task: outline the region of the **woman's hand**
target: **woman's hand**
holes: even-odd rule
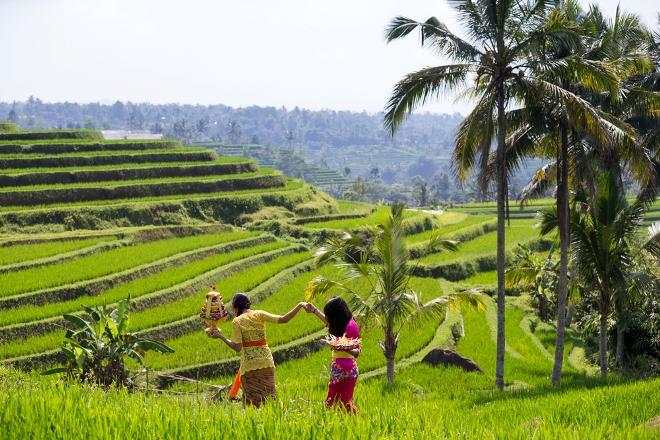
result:
[[[290,311],[286,314],[280,317],[279,316],[278,323],[281,323],[279,324],[287,323],[296,315],[301,308],[306,308],[308,304],[308,303],[304,302],[300,302]]]
[[[221,337],[222,335],[222,333],[220,329],[216,327],[217,328],[210,327],[205,331],[208,337],[216,339]]]
[[[319,319],[327,325],[327,321],[325,315],[321,312],[318,309],[318,308],[311,303],[307,303],[305,307],[306,312],[309,313],[315,314]]]

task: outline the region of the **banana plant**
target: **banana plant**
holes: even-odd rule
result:
[[[119,301],[117,308],[108,313],[105,307],[101,308],[91,308],[83,305],[83,309],[91,318],[90,323],[77,316],[67,314],[63,315],[64,319],[75,326],[75,329],[69,329],[66,333],[66,338],[61,349],[68,359],[67,365],[46,371],[43,375],[56,374],[64,374],[69,378],[83,382],[95,383],[107,387],[112,385],[119,386],[133,386],[130,376],[130,371],[124,360],[126,356],[136,361],[140,366],[144,367],[143,358],[148,350],[163,353],[171,353],[175,350],[160,342],[143,338],[127,331],[130,320],[130,294],[127,299]]]

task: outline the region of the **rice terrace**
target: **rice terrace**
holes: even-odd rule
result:
[[[658,439],[660,432],[660,28],[648,29],[638,15],[617,9],[614,17],[576,0],[448,0],[454,17],[419,21],[396,15],[385,28],[385,41],[393,47],[420,31],[420,46],[431,49],[440,65],[409,73],[392,85],[379,114],[251,107],[132,104],[92,105],[1,102],[0,155],[0,439]],[[444,94],[471,102],[468,114],[438,117],[417,112]],[[453,20],[463,25],[462,37],[452,33]],[[249,71],[233,59],[232,70]]]

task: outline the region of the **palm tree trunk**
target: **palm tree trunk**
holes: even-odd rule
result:
[[[567,285],[568,263],[568,249],[570,238],[569,220],[568,185],[568,130],[565,122],[561,124],[561,144],[557,159],[558,165],[558,171],[557,181],[558,185],[557,198],[558,225],[560,240],[560,260],[557,307],[557,320],[555,354],[553,370],[551,381],[553,385],[558,385],[561,379],[563,364],[565,333],[565,324],[567,295],[566,293]]]
[[[504,365],[505,343],[505,211],[506,181],[505,142],[506,120],[504,100],[503,78],[499,77],[497,82],[498,114],[498,128],[497,139],[498,143],[497,156],[497,185],[498,189],[497,200],[497,260],[496,264],[497,272],[497,340],[496,363],[496,385],[499,390],[504,390]]]
[[[600,321],[600,333],[599,337],[600,347],[600,360],[601,376],[607,376],[608,367],[607,354],[607,318],[608,314],[601,312]]]
[[[393,384],[394,382],[394,367],[395,361],[394,356],[390,357],[386,357],[386,375],[388,382],[388,383]]]
[[[386,376],[390,384],[394,383],[394,376],[395,354],[398,347],[398,334],[394,334],[391,328],[385,331],[384,339],[383,342],[379,341],[379,345],[383,353],[386,358]]]
[[[615,357],[615,364],[618,368],[623,366],[623,361],[625,353],[625,332],[618,328],[617,329],[616,354]]]

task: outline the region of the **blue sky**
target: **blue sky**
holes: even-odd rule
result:
[[[45,101],[94,102],[132,101],[137,102],[197,104],[223,104],[239,107],[251,105],[378,112],[384,107],[392,87],[403,75],[427,66],[440,64],[440,60],[420,48],[416,35],[386,46],[383,35],[387,22],[398,14],[422,21],[434,15],[454,30],[452,9],[445,0],[232,0],[1,0],[0,5],[0,35],[5,63],[0,72],[0,101],[25,100],[31,94]],[[656,27],[657,1],[628,0],[623,3],[626,10],[639,13],[648,26]],[[466,112],[468,108],[448,100],[424,107],[428,111],[444,113]],[[614,14],[617,2],[610,0],[596,1],[609,16]]]

